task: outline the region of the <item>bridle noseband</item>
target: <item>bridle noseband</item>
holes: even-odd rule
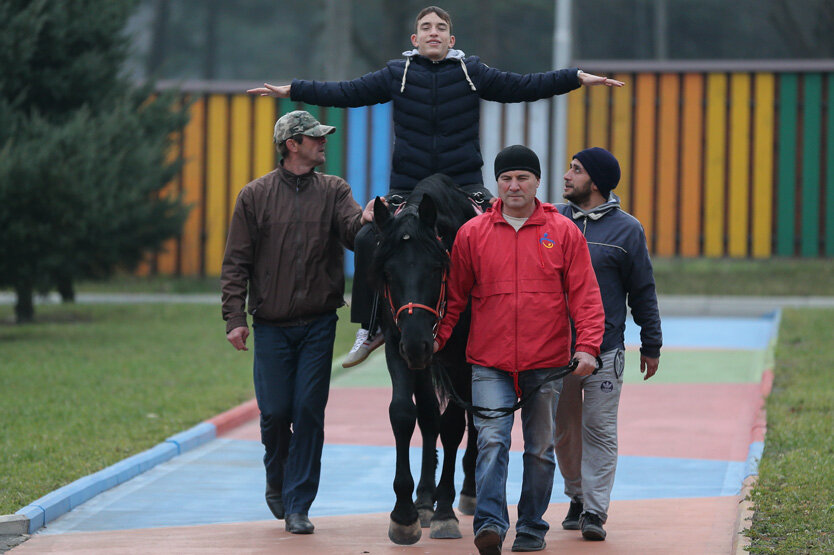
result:
[[[407,314],[413,314],[414,308],[422,309],[432,313],[435,317],[435,323],[432,329],[433,338],[436,338],[439,329],[439,325],[445,313],[446,301],[446,284],[448,271],[444,269],[441,279],[441,286],[437,304],[435,308],[419,303],[409,302],[396,309],[393,304],[389,284],[385,284],[384,294],[388,301],[395,326],[399,327],[399,319],[400,315],[404,310],[408,310]]]

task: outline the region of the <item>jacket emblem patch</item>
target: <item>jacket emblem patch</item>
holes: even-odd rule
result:
[[[548,233],[545,233],[543,237],[540,240],[540,244],[541,242],[542,246],[548,249],[552,248],[556,244],[548,237]]]

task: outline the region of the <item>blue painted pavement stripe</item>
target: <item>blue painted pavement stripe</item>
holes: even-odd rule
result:
[[[158,465],[175,457],[180,453],[193,449],[212,440],[216,437],[215,425],[204,422],[186,431],[175,435],[150,449],[121,461],[102,470],[79,479],[42,497],[16,512],[29,518],[29,533],[33,533],[39,529],[98,495],[128,481]]]
[[[103,493],[50,525],[41,533],[62,533],[72,531],[96,531],[268,520],[272,518],[263,500],[264,474],[262,460],[263,448],[258,442],[234,440],[220,438],[163,464],[125,484]],[[328,444],[323,447],[322,478],[317,498],[310,511],[311,516],[329,516],[390,511],[393,506],[394,448]],[[736,495],[740,489],[745,469],[745,462],[650,457],[620,456],[612,500],[710,497]],[[507,487],[510,503],[516,503],[520,493],[522,474],[522,452],[511,452]],[[551,502],[566,502],[562,482],[557,473]],[[419,469],[420,448],[411,448],[412,469]],[[456,490],[460,490],[462,477],[458,473]]]
[[[774,315],[760,318],[740,318],[680,317],[664,318],[662,321],[663,347],[708,348],[745,349],[758,350],[766,349],[778,328],[778,318]],[[639,328],[630,317],[626,325],[625,341],[627,345],[640,345]]]

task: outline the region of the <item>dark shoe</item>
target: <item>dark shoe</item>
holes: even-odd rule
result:
[[[312,534],[314,530],[314,526],[307,516],[306,514],[296,513],[286,515],[285,527],[286,531],[295,534]]]
[[[267,482],[265,496],[266,502],[269,508],[276,519],[284,519],[284,511],[285,513],[282,497],[282,492],[280,488],[274,488]]]
[[[512,546],[512,552],[527,552],[540,551],[545,549],[546,545],[544,538],[540,538],[531,534],[520,532],[522,533],[517,533],[515,540]]]
[[[578,497],[573,497],[570,503],[569,510],[565,518],[562,522],[563,529],[568,530],[579,530],[580,526],[579,522],[581,514],[583,510],[583,503],[578,500]]]
[[[598,541],[606,540],[606,531],[604,530],[602,522],[599,516],[593,513],[584,513],[581,518],[581,528],[583,537],[587,540]]]
[[[474,539],[474,543],[478,550],[480,555],[500,555],[502,540],[500,532],[495,528],[491,526],[485,526],[479,530]]]

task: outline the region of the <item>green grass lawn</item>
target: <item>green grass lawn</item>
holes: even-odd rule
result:
[[[752,495],[756,511],[750,533],[753,553],[834,553],[834,383],[831,378],[834,365],[834,310],[784,310],[775,357],[775,376],[773,390],[767,401],[767,432],[763,457],[759,465],[759,478]]]
[[[809,295],[834,296],[834,260],[773,258],[765,260],[654,258],[653,265],[659,294],[696,295],[735,295],[804,296]],[[219,278],[198,278],[138,277],[121,275],[113,279],[103,282],[84,282],[76,285],[79,292],[142,292],[165,293],[219,293]],[[349,292],[351,284],[349,280],[346,287]]]
[[[144,450],[254,396],[252,382],[252,351],[236,352],[226,340],[219,305],[87,305],[38,307],[35,324],[21,326],[11,325],[12,307],[0,305],[0,475],[0,514],[10,514],[52,490]],[[355,328],[348,323],[347,310],[341,309],[336,351],[344,354],[352,345]]]
[[[789,296],[834,296],[834,260],[777,258],[762,260],[734,259],[666,259],[658,258],[653,260],[654,273],[659,294],[694,295]]]

